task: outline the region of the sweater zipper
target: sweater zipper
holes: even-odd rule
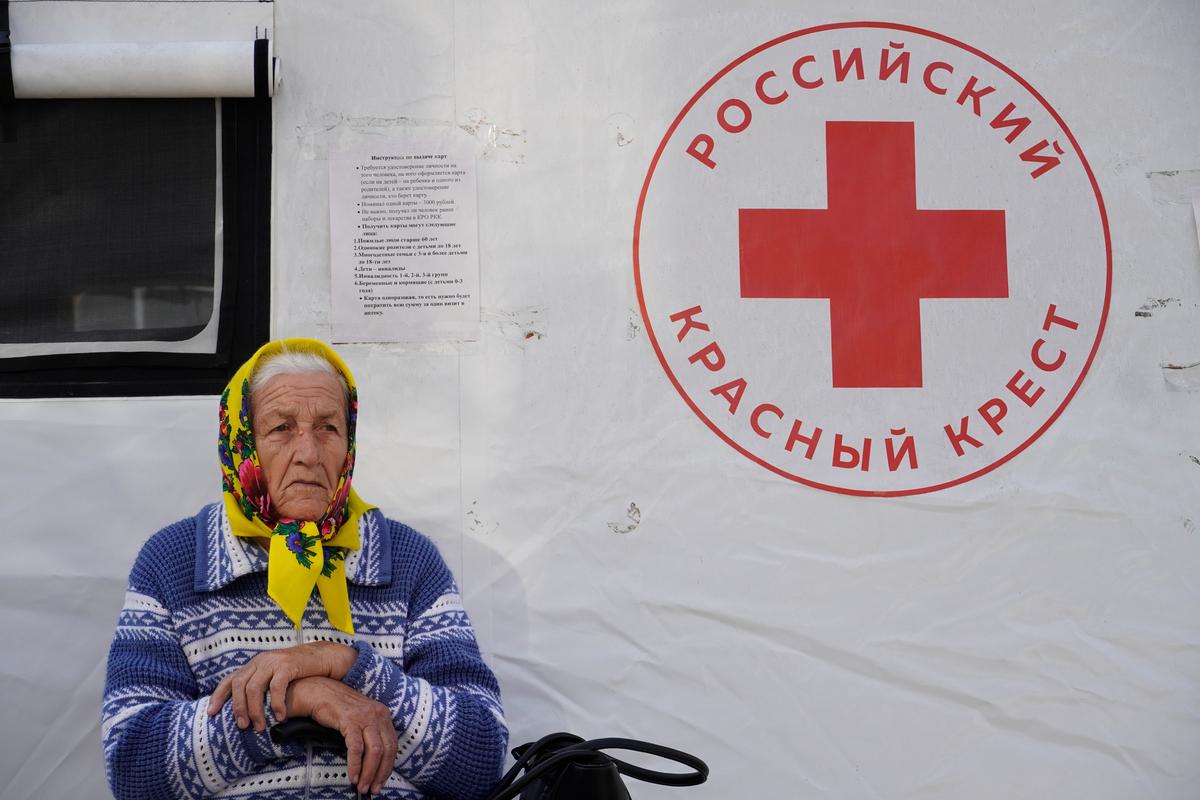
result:
[[[304,800],[309,800],[310,796],[310,785],[313,751],[313,746],[311,741],[306,741],[306,748],[305,782],[304,793]]]
[[[310,800],[310,792],[312,772],[313,746],[311,741],[307,741],[305,748],[306,757],[305,762],[305,771],[304,800]],[[299,645],[303,644],[303,627],[304,617],[302,611],[300,623],[296,628],[295,640],[295,644]]]

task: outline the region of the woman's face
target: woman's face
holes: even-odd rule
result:
[[[254,393],[251,399],[252,426],[260,463],[264,472],[273,507],[281,517],[315,522],[323,515],[332,499],[348,449],[347,412],[343,385],[337,377],[323,373],[280,375],[270,379]]]

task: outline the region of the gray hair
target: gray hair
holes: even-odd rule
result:
[[[338,378],[343,390],[345,405],[349,416],[350,398],[350,391],[348,383],[340,371],[322,355],[314,352],[291,350],[285,345],[282,349],[261,359],[250,376],[249,394],[250,398],[271,379],[283,375],[308,374],[327,374]]]

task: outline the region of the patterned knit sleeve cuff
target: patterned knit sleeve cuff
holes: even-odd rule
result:
[[[365,695],[386,704],[390,698],[385,696],[397,690],[394,684],[403,682],[403,672],[390,660],[374,651],[370,644],[360,639],[355,641],[353,645],[359,654],[354,664],[343,678],[343,682],[348,686]]]
[[[368,643],[358,638],[352,645],[358,654],[357,659],[343,678],[343,683],[361,693],[366,694],[365,687],[369,677],[377,668],[375,661],[376,657]]]
[[[304,755],[304,747],[300,744],[279,744],[273,741],[270,734],[271,729],[279,722],[270,705],[270,693],[268,692],[265,699],[265,712],[266,730],[262,732],[256,731],[252,725],[239,732],[242,745],[248,757],[255,763],[260,765],[286,758]]]

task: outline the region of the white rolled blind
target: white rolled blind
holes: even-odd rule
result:
[[[273,3],[256,0],[213,0],[206,2],[175,0],[11,0],[10,5],[13,87],[17,99],[247,97],[255,94],[255,39],[268,39],[268,92],[273,95],[281,77],[270,41],[273,22]]]

